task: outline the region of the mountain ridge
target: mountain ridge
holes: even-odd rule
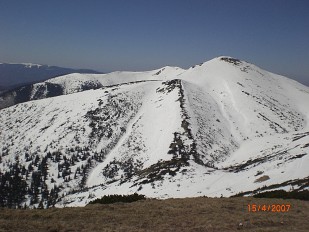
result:
[[[144,72],[115,72],[111,74],[95,75],[75,75],[74,85],[68,84],[67,94],[18,104],[0,110],[0,139],[4,142],[0,145],[1,157],[0,170],[7,179],[19,170],[16,178],[26,186],[19,202],[13,204],[25,204],[31,207],[37,206],[41,201],[45,208],[54,205],[59,207],[68,206],[82,206],[94,198],[107,194],[128,194],[136,192],[158,198],[201,196],[231,196],[243,192],[265,191],[269,189],[308,189],[308,172],[304,165],[308,163],[309,141],[309,110],[307,106],[309,99],[309,91],[307,87],[263,70],[251,64],[229,57],[219,57],[186,70],[174,67]],[[76,91],[89,77],[100,82],[102,86],[85,91]],[[48,81],[53,84],[66,83],[68,75]],[[4,205],[9,197],[2,193],[5,198]]]

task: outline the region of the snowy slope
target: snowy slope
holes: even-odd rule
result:
[[[82,74],[76,73],[58,77],[48,80],[45,83],[57,84],[61,86],[65,89],[64,94],[66,94],[83,91],[82,86],[87,86],[85,85],[91,84],[94,86],[107,86],[119,84],[144,80],[164,80],[172,78],[185,71],[183,69],[176,67],[167,66],[160,69],[150,71],[142,72],[114,72],[106,74]],[[42,85],[43,83],[37,83]]]
[[[97,89],[106,86],[144,80],[164,80],[172,78],[185,71],[181,68],[168,66],[155,70],[143,72],[114,72],[106,74],[91,74],[73,73],[66,75],[56,77],[45,81],[24,86],[12,90],[0,95],[0,109],[11,106],[15,104],[26,102],[28,101],[41,99],[74,93],[92,89]]]
[[[124,194],[138,192],[147,196],[160,198],[198,196],[230,196],[242,192],[249,194],[255,191],[283,188],[288,190],[292,188],[299,189],[308,186],[309,173],[307,168],[309,147],[309,88],[294,81],[268,72],[248,63],[229,57],[219,57],[186,70],[170,67],[147,72],[117,72],[99,75],[72,74],[52,79],[45,82],[60,85],[66,95],[26,102],[0,110],[0,146],[1,156],[0,171],[6,179],[15,174],[28,189],[17,203],[37,206],[41,201],[46,208],[51,205],[64,206],[84,205],[94,198],[107,194]],[[87,81],[101,87],[95,90],[82,91],[82,87]]]

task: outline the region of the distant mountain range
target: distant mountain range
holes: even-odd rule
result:
[[[12,88],[27,84],[34,83],[39,81],[43,81],[57,76],[64,75],[72,73],[101,73],[96,71],[87,69],[74,69],[55,66],[42,65],[38,64],[25,63],[17,64],[4,63],[0,63],[0,86],[6,87],[4,89]]]
[[[177,67],[166,67],[145,72],[116,72],[105,74],[69,74],[19,88],[0,95],[2,107],[7,107],[0,110],[0,206],[16,207],[20,206],[43,207],[84,206],[92,200],[108,194],[127,194],[138,193],[157,198],[207,196],[211,197],[232,196],[240,193],[244,195],[276,189],[300,191],[309,187],[309,88],[291,79],[268,72],[252,64],[230,57],[218,57],[185,70]]]

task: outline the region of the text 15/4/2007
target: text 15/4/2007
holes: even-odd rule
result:
[[[248,204],[248,212],[282,212],[282,213],[287,212],[290,210],[291,206],[291,204],[265,204],[261,205],[257,204]]]

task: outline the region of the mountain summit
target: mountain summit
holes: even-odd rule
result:
[[[17,93],[13,94],[11,98],[1,96],[7,107],[0,111],[1,191],[1,204],[15,207],[19,205],[38,206],[82,206],[95,198],[108,194],[128,194],[137,192],[150,197],[165,198],[171,197],[214,196],[230,196],[243,192],[248,195],[255,192],[271,189],[299,189],[308,188],[309,173],[307,168],[309,147],[309,88],[295,81],[263,70],[252,64],[230,57],[219,57],[185,70],[175,67],[168,67],[146,72],[115,72],[107,74],[71,74],[51,79],[28,87],[28,97],[19,103],[16,99]],[[13,196],[9,193],[17,189],[21,190]]]

